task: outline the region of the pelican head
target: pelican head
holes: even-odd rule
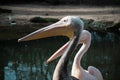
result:
[[[67,16],[63,18],[62,19],[55,23],[45,27],[41,29],[35,31],[31,33],[26,36],[22,37],[23,38],[18,39],[18,42],[22,41],[26,41],[38,39],[43,38],[54,36],[67,36],[70,40],[72,38],[74,33],[78,28],[75,26],[80,26],[81,28],[80,27],[81,31],[84,25],[83,22],[79,17],[73,16]]]

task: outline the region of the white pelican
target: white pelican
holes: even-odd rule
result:
[[[57,36],[62,35],[66,36],[70,38],[70,41],[69,41],[61,48],[50,58],[48,59],[47,63],[48,63],[56,58],[62,54],[63,54],[58,63],[55,69],[53,76],[53,80],[103,80],[102,76],[99,70],[93,67],[89,67],[87,71],[82,68],[80,64],[80,61],[83,55],[87,50],[90,45],[91,37],[90,33],[87,31],[83,30],[83,25],[84,27],[83,21],[78,17],[72,16],[68,16],[61,19],[61,20],[56,23],[46,27],[38,30],[18,40],[19,41],[24,41],[31,40],[35,39],[48,37],[53,36]],[[76,55],[74,59],[74,61],[73,63],[71,76],[68,75],[67,71],[67,67],[69,60],[71,54],[72,54],[76,47],[79,42],[81,43],[82,42],[83,44],[81,48]],[[81,34],[82,32],[82,36]]]
[[[80,63],[81,59],[86,51],[87,51],[91,43],[91,36],[90,32],[86,31],[88,30],[83,30],[81,36],[79,40],[79,43],[77,44],[81,44],[82,43],[83,44],[81,48],[79,50],[74,59],[72,69],[71,75],[80,80],[103,80],[103,78],[101,72],[96,68],[92,66],[90,66],[89,65],[88,70],[84,70],[81,65]],[[66,49],[68,46],[69,42],[66,43],[66,44],[59,49],[48,59],[46,63],[47,63],[47,64],[63,54]]]

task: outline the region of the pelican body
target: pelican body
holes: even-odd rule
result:
[[[53,80],[103,80],[102,77],[102,76],[99,70],[93,67],[89,67],[87,71],[82,68],[80,62],[83,55],[86,52],[90,45],[91,37],[90,33],[88,31],[84,30],[83,29],[84,24],[82,20],[78,17],[74,16],[66,16],[59,21],[51,25],[38,30],[32,33],[27,35],[28,36],[23,37],[18,40],[19,42],[21,41],[25,41],[37,39],[49,37],[54,36],[67,36],[70,40],[57,51],[48,59],[46,63],[48,63],[60,56],[62,55],[62,56],[59,61],[54,71],[53,78]],[[72,70],[71,75],[69,75],[67,69],[69,62],[70,58],[72,54],[76,48],[78,44],[83,43],[82,47],[81,48],[76,55],[73,62]],[[95,74],[100,73],[97,75]]]
[[[81,66],[80,62],[84,54],[88,49],[90,47],[91,41],[91,35],[89,31],[85,30],[83,30],[81,34],[81,37],[78,38],[80,38],[78,44],[82,44],[81,48],[79,50],[75,56],[72,67],[71,76],[73,76],[78,79],[81,80],[103,80],[103,78],[101,72],[96,68],[92,66],[89,66],[87,70],[83,70],[85,69]],[[46,62],[47,64],[54,60],[55,59],[63,54],[64,54],[64,52],[68,46],[69,44],[69,40],[68,42],[55,52]]]

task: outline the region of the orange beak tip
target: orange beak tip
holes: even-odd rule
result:
[[[48,65],[48,64],[47,60],[45,63]]]
[[[48,59],[46,62],[47,66],[49,63]]]
[[[18,42],[22,42],[20,40],[22,39],[18,39]]]

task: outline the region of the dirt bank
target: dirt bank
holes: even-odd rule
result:
[[[57,18],[61,18],[67,15],[74,15],[82,17],[80,18],[90,19],[99,20],[114,21],[120,21],[120,7],[104,6],[104,7],[88,6],[77,6],[79,5],[75,6],[65,5],[53,6],[47,5],[49,6],[38,5],[28,4],[24,4],[22,5],[18,5],[0,6],[3,8],[12,10],[12,14],[8,14],[14,17],[12,18],[24,18],[28,19],[35,16],[48,17]]]

